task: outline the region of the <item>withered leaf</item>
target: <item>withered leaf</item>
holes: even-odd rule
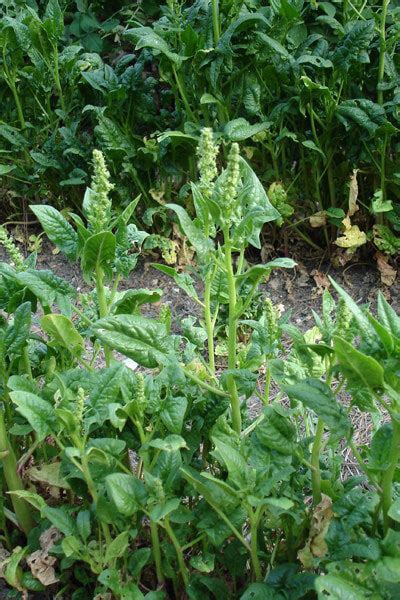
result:
[[[358,196],[358,187],[357,176],[358,170],[354,169],[352,174],[350,178],[349,192],[348,207],[348,216],[350,217],[354,215],[359,209],[357,202]]]
[[[389,264],[388,260],[389,260],[387,256],[380,252],[376,252],[375,257],[377,262],[377,266],[380,273],[381,282],[385,285],[389,286],[393,285],[396,280],[397,274],[397,270]]]
[[[316,228],[322,227],[322,226],[326,225],[326,215],[325,211],[319,211],[309,217],[309,222],[311,226],[311,227]]]
[[[322,495],[322,500],[315,508],[311,519],[309,536],[303,549],[298,552],[298,557],[304,567],[308,569],[312,568],[314,558],[321,558],[326,555],[328,548],[325,539],[330,523],[333,517],[332,502],[331,498],[325,495]]]
[[[365,233],[359,229],[358,225],[352,225],[349,217],[347,217],[342,221],[344,228],[344,232],[342,236],[338,237],[334,243],[338,246],[344,248],[355,250],[357,247],[361,246],[367,242],[367,237]]]
[[[49,555],[47,551],[43,550],[37,550],[27,557],[26,561],[34,577],[38,579],[43,585],[48,586],[58,582],[59,580],[57,577],[53,566],[57,561],[56,557]]]

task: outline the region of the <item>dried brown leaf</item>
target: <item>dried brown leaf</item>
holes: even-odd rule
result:
[[[358,170],[354,169],[352,174],[350,178],[349,192],[348,207],[348,216],[350,217],[354,215],[359,209],[357,202],[358,196],[358,185],[357,176]]]
[[[59,580],[56,575],[54,566],[57,561],[57,558],[49,555],[49,551],[58,540],[61,539],[61,535],[59,531],[56,527],[52,527],[44,531],[43,531],[39,538],[41,549],[34,552],[28,556],[26,560],[28,565],[31,570],[33,576],[39,580],[43,585],[48,586],[58,582]]]
[[[34,466],[28,469],[27,469],[26,473],[30,480],[52,487],[56,487],[66,489],[70,489],[70,487],[66,480],[60,475],[61,462],[54,462],[47,464],[43,464],[39,467]]]
[[[317,287],[317,289],[318,295],[323,293],[324,290],[330,288],[331,284],[326,274],[316,269],[310,272],[312,276]]]
[[[344,266],[351,261],[353,257],[352,254],[347,253],[347,251],[338,250],[338,251],[333,254],[331,258],[331,263],[334,268],[339,268]]]
[[[61,535],[59,531],[56,527],[52,527],[42,532],[39,538],[41,549],[46,551],[50,550],[53,545],[61,539]]]
[[[325,211],[320,211],[309,217],[309,222],[311,226],[311,227],[316,228],[322,227],[322,226],[326,225],[326,215]]]
[[[59,580],[57,577],[53,566],[57,561],[56,557],[49,555],[47,551],[43,550],[37,550],[27,557],[26,561],[34,577],[38,579],[43,585],[48,586],[58,582]]]
[[[290,276],[289,276],[285,273],[284,272],[285,284],[285,288],[289,297],[291,297],[293,294],[293,281]]]
[[[256,148],[252,146],[244,146],[243,149],[247,159],[251,160],[253,157]]]
[[[188,245],[186,237],[181,233],[180,229],[177,224],[173,224],[173,242],[175,246],[176,260],[177,265],[180,266],[192,265],[194,256],[194,250],[192,246]]]
[[[274,253],[274,247],[272,244],[268,243],[264,243],[262,246],[260,254],[262,263],[266,263]]]
[[[375,255],[376,260],[378,269],[380,273],[381,282],[385,285],[392,286],[396,280],[397,276],[397,271],[394,267],[389,264],[388,260],[389,260],[387,256],[380,252],[377,252]]]
[[[164,199],[165,191],[166,190],[162,189],[151,188],[150,190],[149,188],[149,193],[154,200],[160,204],[164,204],[165,203]]]
[[[296,285],[299,287],[305,287],[309,284],[310,276],[306,268],[303,263],[299,262],[298,262],[296,271],[299,271],[299,275],[296,279]]]
[[[298,552],[298,557],[304,567],[308,569],[312,567],[314,558],[321,558],[326,555],[328,548],[325,539],[330,523],[333,517],[332,502],[331,498],[325,495],[322,495],[322,500],[315,508],[311,520],[309,536],[303,549]]]

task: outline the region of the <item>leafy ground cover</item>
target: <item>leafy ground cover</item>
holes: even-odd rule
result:
[[[315,598],[396,599],[399,593],[399,479],[400,435],[399,404],[400,318],[381,292],[374,313],[358,303],[333,279],[321,295],[322,307],[309,326],[300,328],[259,289],[297,266],[292,258],[281,257],[257,264],[247,262],[251,249],[260,250],[262,225],[280,218],[254,171],[233,143],[224,159],[210,129],[203,129],[197,155],[199,179],[191,183],[192,213],[172,202],[166,208],[175,214],[195,256],[190,267],[181,270],[160,262],[152,265],[154,272],[167,275],[198,309],[175,325],[171,308],[157,289],[122,288],[121,283],[132,274],[147,234],[131,222],[138,201],[134,200],[117,216],[111,203],[112,180],[102,153],[94,151],[92,180],[79,215],[42,204],[30,207],[51,241],[79,268],[87,287],[82,291],[50,270],[39,268],[35,252],[25,259],[3,227],[0,234],[9,259],[0,265],[2,409],[0,413],[0,454],[3,478],[1,513],[1,575],[16,597],[126,599],[198,598],[287,599]],[[369,416],[371,440],[360,441],[353,430],[353,410]],[[355,458],[357,471],[343,475],[344,447]],[[248,399],[255,396],[260,401],[257,414],[248,410]],[[147,304],[157,304],[152,317],[143,313]]]

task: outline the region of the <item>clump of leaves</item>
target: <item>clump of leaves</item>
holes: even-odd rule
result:
[[[372,230],[373,240],[378,249],[385,253],[393,256],[397,254],[400,248],[400,238],[393,233],[390,228],[382,224],[375,224]]]

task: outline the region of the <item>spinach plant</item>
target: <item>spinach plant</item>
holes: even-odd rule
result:
[[[171,269],[156,264],[155,267],[173,276],[176,282],[202,306],[208,346],[208,369],[211,377],[215,377],[214,329],[221,305],[228,305],[228,372],[226,382],[231,401],[233,429],[239,434],[241,428],[240,405],[234,373],[237,366],[237,327],[244,314],[251,304],[260,284],[274,268],[291,268],[296,264],[290,259],[277,259],[267,264],[250,267],[245,260],[245,251],[248,246],[260,247],[259,235],[263,224],[279,218],[279,214],[272,206],[256,175],[249,166],[239,155],[239,146],[235,143],[231,146],[226,169],[218,176],[216,162],[218,149],[213,140],[211,129],[204,129],[198,150],[200,179],[199,184],[191,184],[196,214],[194,221],[181,206],[172,204],[166,206],[174,211],[184,232],[195,249],[198,262],[199,274],[204,283],[204,300],[199,300],[189,276],[182,277]],[[237,257],[236,269],[233,262],[235,253]]]

